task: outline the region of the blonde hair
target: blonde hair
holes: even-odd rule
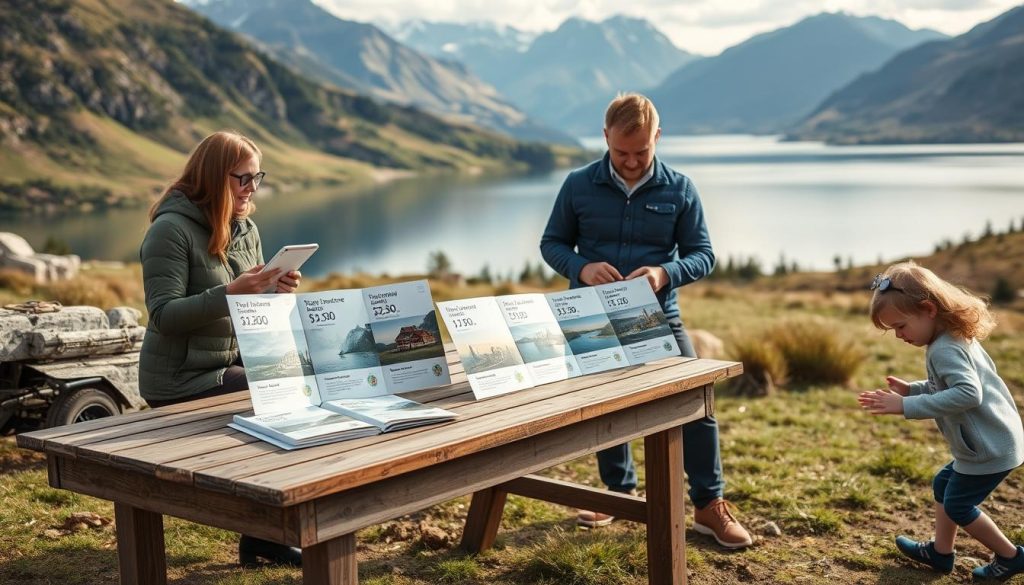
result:
[[[658,113],[654,105],[649,98],[637,93],[620,93],[610,103],[606,110],[605,117],[605,129],[618,128],[628,135],[639,130],[645,130],[654,131],[659,127],[660,121]]]
[[[150,223],[155,220],[157,210],[173,190],[181,191],[204,213],[211,227],[211,234],[208,246],[208,252],[226,262],[226,251],[230,241],[230,223],[235,216],[233,197],[229,182],[229,172],[248,158],[254,157],[261,163],[262,153],[252,140],[236,131],[217,131],[201,141],[192,152],[180,176],[151,207],[149,214]],[[247,217],[256,208],[250,199],[248,207],[241,217]]]
[[[890,288],[883,290],[876,289],[871,300],[870,315],[874,325],[881,330],[889,329],[879,320],[879,314],[885,307],[890,306],[907,315],[923,311],[923,302],[930,301],[937,307],[936,318],[944,330],[961,339],[968,340],[973,339],[982,340],[988,337],[997,324],[995,318],[988,308],[986,300],[963,288],[943,280],[930,270],[910,261],[891,265],[880,277],[890,279]]]

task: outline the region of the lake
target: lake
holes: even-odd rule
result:
[[[692,178],[700,192],[716,253],[723,262],[728,257],[758,257],[769,271],[781,255],[805,268],[832,269],[834,256],[860,264],[930,253],[944,238],[959,242],[968,234],[978,236],[989,221],[998,232],[1024,220],[1024,144],[979,145],[828,146],[818,143],[778,141],[775,137],[731,136],[663,137],[657,149],[661,159]],[[430,251],[443,250],[457,271],[476,275],[486,263],[494,274],[504,275],[540,260],[538,242],[566,170],[526,176],[484,177],[431,177],[400,181],[345,194],[325,191],[279,194],[257,194],[257,220],[268,259],[282,244],[317,242],[321,247],[303,270],[308,276],[355,271],[396,274],[425,272]],[[146,223],[144,208],[54,217],[0,217],[0,230],[19,233],[38,249],[52,233],[86,259],[135,260]],[[586,139],[586,146],[597,149],[604,147],[601,139]]]

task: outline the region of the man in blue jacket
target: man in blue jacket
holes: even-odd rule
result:
[[[651,100],[638,94],[625,94],[613,100],[606,111],[604,133],[609,150],[603,158],[570,173],[561,187],[541,241],[541,252],[549,266],[568,279],[572,288],[646,277],[659,300],[684,356],[696,356],[679,314],[675,289],[709,275],[715,260],[698,192],[689,178],[666,166],[654,154],[661,133],[658,114]],[[741,548],[753,544],[750,535],[730,513],[728,502],[723,499],[724,482],[721,467],[717,421],[711,416],[684,425],[684,467],[690,483],[689,495],[695,506],[695,530],[713,536],[724,547]],[[600,477],[610,490],[626,493],[636,492],[637,475],[628,443],[597,452]],[[609,524],[614,518],[604,513],[581,510],[576,521],[583,526],[595,527]]]

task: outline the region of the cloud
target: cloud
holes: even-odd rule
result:
[[[977,23],[990,19],[1016,5],[1020,0],[737,0],[727,3],[720,0],[698,0],[682,3],[677,0],[633,0],[629,3],[605,0],[313,0],[340,17],[354,20],[396,23],[411,18],[457,22],[489,21],[538,32],[552,30],[569,17],[576,16],[592,20],[600,20],[618,14],[650,20],[677,45],[692,52],[715,54],[754,35],[784,27],[817,13],[843,11],[859,16],[873,15],[897,20],[912,28],[933,28],[952,35],[961,34]]]

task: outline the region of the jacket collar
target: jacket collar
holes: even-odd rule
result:
[[[154,216],[158,216],[167,213],[173,213],[186,217],[195,222],[207,230],[210,230],[210,225],[206,216],[187,195],[178,190],[173,190],[160,206]],[[231,241],[235,241],[249,233],[253,228],[255,224],[249,217],[241,219],[232,219]]]
[[[600,161],[595,161],[596,166],[591,175],[592,182],[595,184],[604,184],[616,186],[611,176],[610,170],[610,154],[607,150],[605,154]],[[641,187],[641,190],[648,186],[661,185],[669,184],[669,175],[667,167],[659,159],[656,154],[652,163],[654,169],[654,173],[650,180]]]

